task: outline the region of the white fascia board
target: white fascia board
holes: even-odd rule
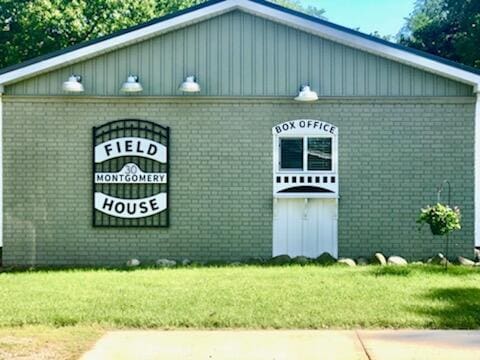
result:
[[[475,128],[474,133],[475,134],[474,141],[474,175],[475,179],[474,192],[474,228],[475,246],[480,247],[480,93],[477,92],[476,97],[475,113],[474,124]]]
[[[159,22],[152,25],[104,40],[91,45],[56,56],[0,75],[0,85],[6,85],[42,73],[49,71],[58,67],[77,62],[93,57],[98,54],[104,53],[114,49],[147,39],[162,33],[167,32],[179,27],[188,25],[216,16],[229,11],[236,7],[236,0],[225,0],[227,1],[218,3]]]
[[[312,21],[299,17],[295,15],[246,0],[238,0],[239,7],[247,12],[282,23],[289,26],[305,31],[336,42],[405,64],[418,68],[461,82],[474,86],[474,92],[478,92],[480,85],[480,75],[475,74],[419,55],[368,39]]]
[[[480,75],[475,74],[434,60],[383,44],[337,29],[258,3],[247,0],[226,0],[226,1],[218,3],[162,21],[140,29],[136,30],[48,59],[11,71],[0,76],[0,84],[5,85],[72,63],[87,59],[99,54],[143,40],[171,30],[210,18],[232,10],[237,9],[317,35],[345,45],[440,75],[458,81],[474,86],[474,92],[478,91],[480,87]]]
[[[3,102],[2,97],[3,89],[0,89],[0,248],[3,247]]]

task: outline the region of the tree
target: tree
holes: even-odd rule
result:
[[[370,35],[379,38],[383,40],[390,41],[392,41],[392,36],[390,35],[383,35],[377,30],[375,30],[375,31],[369,34]]]
[[[270,1],[291,9],[306,13],[306,14],[320,18],[324,18],[324,16],[325,10],[312,5],[306,6],[302,5],[300,1],[298,0],[270,0]]]
[[[0,0],[0,21],[2,29],[0,36],[0,67],[15,63],[87,40],[108,34],[117,30],[138,24],[155,16],[155,0],[48,0]]]
[[[165,14],[181,10],[206,1],[203,0],[58,0],[0,0],[0,68],[15,64],[28,59],[73,45],[88,40],[94,39],[147,21]],[[274,0],[282,5],[318,16],[323,15],[323,10],[313,7],[303,8],[298,0]]]
[[[405,45],[472,66],[480,68],[480,1],[476,0],[417,0],[414,11],[406,20],[406,24],[399,34],[399,42]]]

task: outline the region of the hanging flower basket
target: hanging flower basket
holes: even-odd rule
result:
[[[442,230],[442,226],[440,225],[431,223],[430,225],[430,229],[433,235],[443,235]]]
[[[423,225],[424,223],[429,224],[431,231],[433,235],[444,235],[448,234],[453,231],[461,229],[460,221],[461,217],[460,211],[458,207],[451,208],[447,205],[438,203],[433,206],[428,206],[422,209],[416,223]]]

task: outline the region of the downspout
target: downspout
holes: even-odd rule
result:
[[[474,228],[475,246],[480,247],[480,90],[478,84],[475,89],[476,99],[475,107],[474,124],[475,129],[474,132],[474,143],[475,141],[474,150],[474,175],[475,179],[474,190]]]

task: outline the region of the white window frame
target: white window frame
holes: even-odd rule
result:
[[[273,173],[273,198],[332,198],[337,199],[339,195],[338,152],[338,127],[321,119],[296,119],[294,120],[288,120],[272,127],[272,131],[273,139],[272,143],[273,157],[272,167]],[[331,138],[332,144],[332,168],[330,171],[318,170],[308,170],[308,152],[306,151],[309,138],[321,138],[326,137]],[[303,169],[280,169],[281,153],[280,144],[281,140],[286,138],[302,138],[304,142],[304,164]],[[320,191],[290,192],[287,189],[304,186],[327,190],[327,192]]]

